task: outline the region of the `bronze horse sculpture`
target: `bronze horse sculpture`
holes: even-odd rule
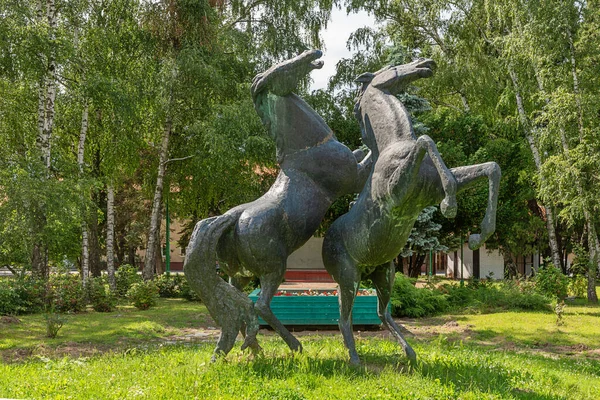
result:
[[[456,193],[482,178],[489,179],[489,195],[486,213],[481,226],[481,234],[472,234],[469,239],[469,247],[476,250],[494,231],[501,168],[494,162],[449,169],[445,165],[432,139],[425,135],[416,138],[409,113],[396,95],[414,80],[433,75],[433,60],[420,60],[408,64],[384,68],[376,73],[364,73],[356,80],[363,84],[355,108],[364,143],[371,149],[374,164],[369,178],[350,211],[336,220],[325,234],[322,252],[325,267],[339,285],[340,320],[339,326],[352,363],[359,364],[360,360],[356,351],[351,322],[353,303],[361,280],[371,279],[377,291],[379,318],[400,344],[411,361],[416,361],[416,354],[404,338],[399,327],[392,318],[388,308],[395,275],[393,260],[401,251],[419,214],[425,207],[441,203],[442,215],[453,218],[456,213]]]
[[[242,348],[250,346],[257,351],[256,333],[258,328],[256,312],[279,334],[293,351],[301,351],[302,345],[273,314],[270,303],[284,277],[288,256],[302,245],[313,235],[331,204],[339,196],[360,191],[370,172],[370,155],[361,160],[362,152],[353,152],[336,140],[331,130],[309,105],[292,92],[301,80],[311,71],[322,66],[320,50],[311,50],[271,68],[255,77],[251,89],[256,110],[275,141],[280,171],[273,186],[258,200],[232,208],[223,215],[198,222],[187,249],[184,269],[191,286],[206,304],[211,315],[222,329],[214,355],[226,354],[230,351],[240,330],[247,336]],[[260,279],[261,292],[255,305],[238,289],[216,276],[215,259],[239,288],[250,274]]]

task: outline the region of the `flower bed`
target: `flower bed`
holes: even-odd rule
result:
[[[279,320],[285,325],[337,325],[339,318],[339,304],[336,290],[316,290],[282,290],[277,292],[271,303],[271,308]],[[379,325],[381,322],[377,314],[377,298],[374,291],[368,290],[360,290],[355,300],[353,311],[353,325]],[[260,289],[256,289],[249,296],[252,301],[256,302],[260,293]],[[267,325],[263,319],[259,317],[259,324]]]

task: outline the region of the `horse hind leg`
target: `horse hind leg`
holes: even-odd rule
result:
[[[286,269],[284,265],[271,270],[272,272],[260,277],[261,289],[259,297],[254,307],[257,312],[280,336],[286,343],[291,350],[301,352],[302,350],[302,345],[277,318],[272,311],[270,307],[270,303],[283,279],[284,274]]]
[[[417,148],[421,151],[427,151],[440,177],[445,196],[440,205],[440,209],[443,215],[448,218],[453,218],[456,216],[457,208],[456,194],[457,190],[457,181],[452,172],[448,169],[440,155],[434,141],[428,135],[422,135],[416,140]]]
[[[262,350],[261,346],[260,346],[256,337],[259,327],[257,321],[256,326],[250,326],[246,322],[242,322],[240,332],[244,338],[244,342],[242,346],[242,350],[245,350],[246,348],[250,348],[253,354],[259,354]],[[250,277],[229,277],[230,284],[243,293],[245,288],[249,283],[253,279]]]
[[[408,343],[402,334],[400,328],[395,322],[392,317],[389,310],[389,306],[395,278],[395,271],[393,262],[391,262],[377,267],[369,277],[372,281],[376,289],[378,298],[378,315],[383,324],[392,334],[400,344],[410,362],[414,364],[416,361],[416,353]]]
[[[485,215],[481,224],[481,233],[469,235],[469,248],[473,250],[478,249],[492,234],[495,230],[497,206],[501,173],[499,165],[494,162],[488,162],[486,163],[455,168],[451,170],[452,174],[456,177],[459,192],[483,179],[488,179],[489,185],[488,202]]]

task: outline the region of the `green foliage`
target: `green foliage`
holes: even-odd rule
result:
[[[44,317],[46,324],[46,336],[53,339],[57,337],[59,330],[62,328],[66,321],[66,317],[62,314],[54,311],[49,311],[51,312],[44,313]]]
[[[9,283],[8,279],[0,279],[0,315],[15,315],[20,314],[23,310],[21,306],[21,300],[18,294],[14,288]]]
[[[12,277],[0,278],[0,315],[15,315],[33,313],[39,312],[43,310],[45,306],[46,296],[46,284],[44,281],[35,279],[28,275],[21,277]]]
[[[115,310],[117,301],[115,294],[110,290],[109,286],[104,277],[95,277],[88,280],[89,301],[95,311],[100,312],[110,312]]]
[[[539,269],[535,277],[536,286],[536,290],[547,297],[555,299],[559,301],[564,299],[568,295],[569,278],[562,273],[559,269],[550,264],[547,264]]]
[[[573,252],[575,256],[569,268],[569,273],[575,277],[580,276],[585,276],[589,270],[591,261],[588,253],[584,247],[579,244],[575,244],[573,247]]]
[[[391,298],[392,310],[392,315],[396,317],[408,317],[415,318],[435,315],[444,312],[448,307],[448,303],[445,297],[437,291],[425,288],[419,289],[414,286],[414,280],[406,277],[402,274],[398,273],[395,280]]]
[[[193,301],[197,302],[201,301],[200,297],[198,295],[191,287],[188,282],[186,276],[182,279],[180,288],[181,296],[185,299],[189,301]]]
[[[484,281],[474,280],[463,287],[452,284],[445,284],[438,289],[447,296],[449,308],[456,311],[471,312],[481,312],[485,313],[494,312],[505,310],[530,310],[545,311],[549,310],[549,299],[535,292],[533,283],[523,280],[509,280],[496,283],[489,283]]]
[[[157,286],[159,290],[160,297],[165,298],[177,298],[182,297],[182,286],[187,283],[187,281],[184,275],[172,274],[163,274],[155,277],[154,282]]]
[[[587,293],[587,277],[580,275],[575,275],[569,279],[568,292],[569,295],[580,298],[584,298]]]
[[[127,297],[132,304],[137,308],[141,310],[146,310],[156,305],[159,298],[159,289],[153,281],[144,281],[135,283],[131,286],[127,293]]]
[[[51,274],[49,281],[47,294],[48,298],[48,303],[53,310],[59,313],[68,312],[80,312],[85,310],[86,306],[86,294],[80,276],[67,273],[58,273],[56,274]]]
[[[433,221],[433,216],[437,209],[436,207],[426,207],[417,218],[406,244],[400,254],[403,257],[409,257],[415,254],[425,254],[431,251],[436,252],[444,252],[448,250],[448,248],[440,243],[439,232],[442,227],[442,225]]]
[[[124,264],[119,267],[115,273],[116,289],[118,295],[122,297],[126,296],[128,292],[132,285],[136,283],[141,282],[142,278],[138,273],[138,268],[134,266],[128,264]]]

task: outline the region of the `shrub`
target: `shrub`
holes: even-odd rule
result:
[[[85,291],[79,275],[73,275],[69,273],[63,274],[51,274],[49,281],[49,288],[48,293],[50,306],[58,312],[77,312],[84,311],[86,307],[86,300]]]
[[[167,298],[173,298],[182,297],[181,288],[182,282],[185,278],[179,275],[162,274],[156,277],[154,280],[159,290],[160,297]]]
[[[543,295],[554,299],[561,300],[567,296],[568,290],[569,278],[563,274],[560,270],[552,265],[547,265],[540,268],[535,278],[536,290]]]
[[[59,313],[55,313],[54,311],[50,311],[52,312],[45,313],[44,316],[46,323],[46,334],[48,338],[57,338],[58,332],[62,327],[66,321],[65,317]]]
[[[110,312],[115,310],[116,306],[116,297],[114,293],[110,291],[108,285],[103,277],[98,277],[94,278],[90,278],[88,282],[89,300],[94,310],[98,312]]]
[[[398,273],[395,280],[391,298],[392,310],[392,314],[396,317],[410,317],[414,318],[434,315],[445,311],[448,307],[448,303],[445,297],[438,291],[425,288],[420,289],[415,287],[412,280],[406,277],[402,274]]]
[[[480,285],[474,285],[462,287],[457,285],[447,284],[442,286],[439,290],[446,295],[450,309],[461,312],[461,311],[490,312],[498,310],[549,310],[549,306],[550,300],[534,291],[534,287],[529,281],[521,280],[509,280],[499,283]]]
[[[124,264],[119,267],[115,274],[116,287],[118,295],[123,297],[126,296],[129,290],[133,284],[143,281],[140,275],[138,275],[138,268],[134,266],[128,264]]]
[[[141,310],[145,310],[157,304],[157,301],[159,297],[159,291],[157,285],[152,281],[142,282],[134,283],[131,287],[127,293],[127,297],[132,303],[135,307]]]
[[[21,302],[22,313],[33,313],[40,312],[45,308],[48,295],[47,291],[48,291],[47,283],[40,279],[37,279],[30,276],[26,276],[15,279],[14,284],[15,290],[18,294]]]
[[[11,283],[8,279],[2,279],[0,282],[0,315],[16,315],[20,314],[23,310],[21,304],[21,300],[18,294]]]
[[[187,277],[184,276],[181,282],[180,292],[182,297],[189,301],[201,301],[200,297],[198,295],[191,287],[188,282]]]
[[[580,275],[576,275],[570,279],[568,287],[568,294],[577,297],[582,298],[586,297],[587,293],[587,277]]]

